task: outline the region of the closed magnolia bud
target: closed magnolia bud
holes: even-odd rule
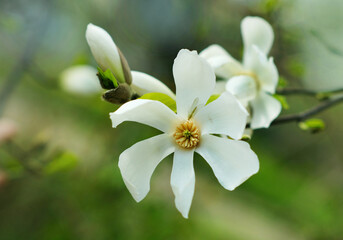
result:
[[[102,90],[98,82],[97,75],[97,70],[91,66],[85,65],[79,65],[68,68],[61,73],[60,78],[60,82],[61,86],[65,91],[76,94],[85,95],[99,94]]]
[[[132,79],[129,66],[125,58],[118,48],[109,34],[103,29],[99,27],[92,24],[88,24],[86,32],[86,37],[88,44],[95,59],[100,68],[105,72],[108,68],[110,70],[118,82],[119,83],[124,83],[131,84],[131,79]]]
[[[125,84],[120,84],[117,88],[106,91],[103,95],[103,99],[111,103],[116,104],[123,104],[131,100],[132,92],[130,86],[124,83]]]

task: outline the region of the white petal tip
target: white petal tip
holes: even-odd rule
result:
[[[118,125],[118,123],[116,121],[116,116],[115,112],[111,113],[109,115],[112,122],[112,128],[116,128]]]
[[[144,199],[146,195],[147,194],[143,195],[136,191],[137,188],[135,186],[128,181],[127,181],[123,178],[125,184],[130,193],[136,202],[138,203]],[[120,169],[120,166],[119,167]]]

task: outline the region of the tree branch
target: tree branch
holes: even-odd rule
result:
[[[332,97],[329,99],[322,102],[317,106],[303,112],[296,114],[292,114],[283,116],[276,119],[270,125],[274,125],[286,123],[295,121],[296,122],[300,122],[305,120],[310,117],[319,113],[343,101],[343,95],[339,95],[341,96]]]
[[[322,94],[325,96],[326,95],[341,93],[343,92],[343,89],[339,89],[328,91],[323,91],[321,92],[310,90],[298,88],[287,88],[283,89],[280,89],[276,91],[277,94],[282,95],[305,95],[310,96],[317,97]]]

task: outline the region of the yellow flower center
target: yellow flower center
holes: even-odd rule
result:
[[[187,120],[177,126],[175,131],[173,135],[177,144],[183,148],[188,149],[190,149],[196,147],[200,141],[200,131],[193,121],[191,120]]]

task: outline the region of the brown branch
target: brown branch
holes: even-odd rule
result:
[[[310,117],[328,109],[329,108],[341,102],[343,102],[343,95],[339,95],[341,96],[332,97],[329,99],[322,102],[317,106],[303,112],[295,114],[293,114],[282,116],[274,120],[271,124],[272,125],[276,125],[291,122],[300,122],[305,120]]]
[[[321,96],[320,95],[324,96],[328,96],[332,94],[342,93],[343,92],[343,88],[329,91],[316,91],[304,89],[298,88],[283,88],[285,89],[280,89],[276,91],[277,94],[282,95],[305,95],[315,97],[317,98]]]

